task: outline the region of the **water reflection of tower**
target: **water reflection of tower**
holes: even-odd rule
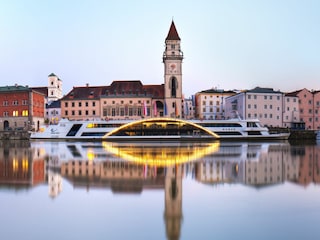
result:
[[[166,168],[165,185],[165,209],[164,216],[165,220],[166,228],[167,239],[173,240],[174,239],[179,239],[180,235],[181,224],[182,216],[182,165],[176,165],[172,166]]]
[[[53,198],[57,197],[58,195],[62,190],[62,178],[60,174],[60,173],[55,172],[51,170],[49,170],[48,173],[48,180],[49,196]]]

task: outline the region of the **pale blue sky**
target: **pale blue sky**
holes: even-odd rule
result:
[[[53,72],[63,80],[63,94],[69,93],[73,86],[94,85],[108,85],[114,80],[140,80],[145,84],[163,84],[163,69],[162,56],[164,49],[164,43],[173,17],[181,40],[182,51],[185,57],[183,65],[183,91],[187,97],[196,92],[214,87],[228,89],[246,89],[256,87],[271,87],[276,90],[291,91],[303,88],[320,89],[320,0],[314,0],[163,0],[159,1],[137,0],[78,0],[74,1],[58,0],[0,0],[0,72],[1,86],[16,84],[35,86],[47,86],[47,75]]]

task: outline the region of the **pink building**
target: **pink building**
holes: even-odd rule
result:
[[[298,97],[299,101],[299,105],[300,121],[305,123],[305,128],[308,129],[313,130],[320,129],[320,120],[319,116],[320,104],[320,91],[309,91],[309,90],[305,88],[291,93],[289,94],[292,96],[294,95]]]

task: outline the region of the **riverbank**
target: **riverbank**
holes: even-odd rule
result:
[[[270,133],[290,133],[289,140],[294,141],[299,141],[303,140],[310,141],[316,141],[316,131],[312,130],[294,130],[286,128],[269,128]]]
[[[0,131],[0,140],[28,140],[30,139],[30,135],[28,131],[18,130],[10,130],[6,131]]]

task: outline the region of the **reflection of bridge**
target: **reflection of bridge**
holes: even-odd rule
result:
[[[119,143],[103,142],[102,144],[105,149],[109,152],[122,159],[133,162],[137,164],[141,164],[151,166],[161,166],[165,167],[189,162],[200,159],[207,155],[211,154],[215,152],[219,149],[219,142],[209,143],[192,143],[194,144],[188,143],[183,144],[179,143],[177,144],[171,143],[170,145],[166,144],[141,144],[131,143],[127,144],[123,143]]]

